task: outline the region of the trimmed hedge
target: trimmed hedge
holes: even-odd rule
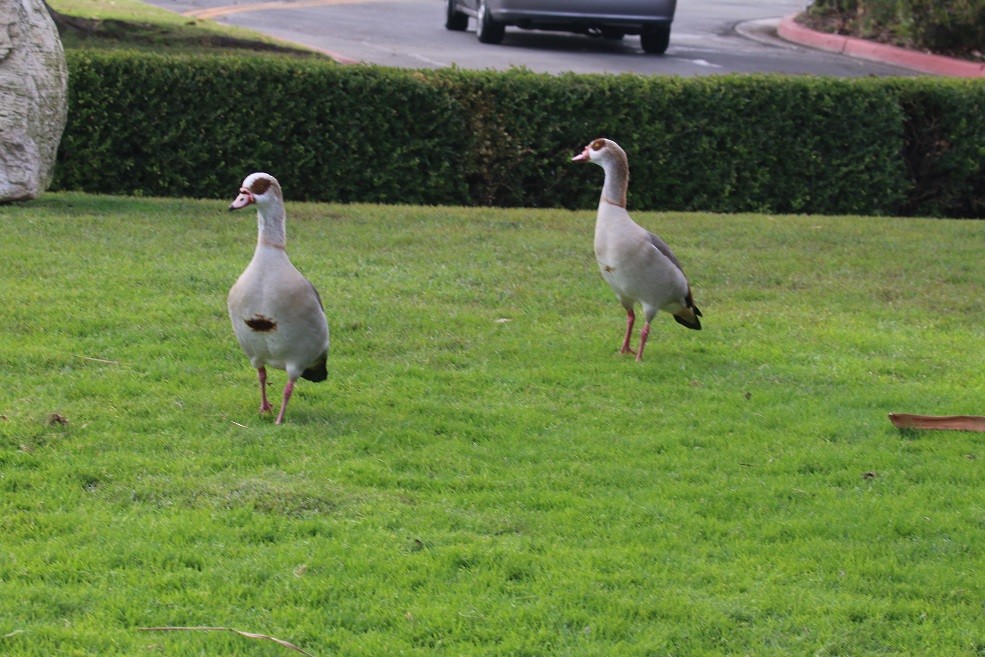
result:
[[[904,126],[904,161],[907,166],[909,189],[906,201],[900,210],[900,214],[984,218],[985,214],[985,81],[974,82],[953,80],[917,79],[898,86],[897,93],[906,118]]]
[[[129,53],[70,51],[70,110],[53,188],[107,193],[227,198],[249,172],[263,169],[279,177],[290,200],[590,208],[597,204],[600,180],[595,168],[572,165],[569,158],[597,135],[612,137],[629,152],[632,177],[630,204],[636,208],[733,212],[900,214],[982,217],[985,212],[985,129],[982,122],[985,85],[973,81],[737,76],[691,78],[583,75],[550,76],[526,71],[409,71],[273,58],[177,57]]]
[[[134,195],[228,197],[251,171],[267,170],[281,180],[289,199],[423,203],[463,203],[467,197],[463,181],[454,169],[460,146],[466,139],[464,118],[453,99],[419,77],[392,70],[337,66],[281,58],[175,57],[115,52],[102,53],[77,51],[67,53],[70,70],[69,119],[62,141],[54,186],[58,188]]]
[[[905,197],[901,157],[902,117],[892,89],[865,81],[852,84],[830,79],[741,76],[689,78],[625,76],[544,76],[521,71],[508,74],[459,72],[438,75],[451,86],[473,121],[473,158],[467,166],[471,196],[476,202],[501,205],[592,207],[598,203],[600,179],[594,168],[572,167],[569,158],[595,136],[610,136],[629,153],[631,173],[630,205],[649,209],[883,214],[894,210]]]

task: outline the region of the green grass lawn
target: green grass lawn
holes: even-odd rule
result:
[[[295,44],[287,43],[247,29],[223,24],[215,21],[193,19],[137,0],[46,0],[52,9],[68,18],[70,25],[59,30],[65,49],[129,49],[192,55],[225,53],[257,55],[264,54],[327,58]]]
[[[291,655],[285,647],[228,633],[140,631],[149,626],[224,626],[276,636],[319,656],[982,655],[985,651],[985,452],[981,433],[896,431],[886,413],[985,414],[985,223],[878,218],[634,213],[674,247],[690,275],[705,330],[687,331],[662,314],[654,328],[643,364],[617,354],[625,316],[596,270],[592,250],[593,212],[288,204],[289,253],[322,293],[333,334],[327,383],[299,382],[284,427],[258,415],[255,374],[235,343],[225,310],[225,293],[252,255],[256,228],[252,213],[228,214],[225,202],[135,199],[51,193],[29,204],[0,206],[3,323],[0,336],[0,655]],[[272,371],[272,399],[278,400],[285,374]]]

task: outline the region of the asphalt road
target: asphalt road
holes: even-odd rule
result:
[[[807,0],[680,0],[666,55],[646,55],[641,51],[638,37],[629,36],[618,42],[576,35],[509,29],[502,45],[480,44],[474,34],[474,20],[466,32],[454,32],[444,29],[445,0],[145,0],[152,4],[181,13],[211,11],[206,17],[326,51],[341,59],[404,68],[439,68],[453,66],[471,69],[505,69],[519,65],[538,72],[618,73],[663,74],[686,76],[759,72],[849,77],[860,76],[913,75],[905,69],[792,45],[775,37],[776,18],[802,10]]]

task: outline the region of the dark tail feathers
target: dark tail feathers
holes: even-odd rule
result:
[[[677,314],[673,315],[674,319],[680,324],[690,329],[697,330],[701,330],[701,325],[698,317],[702,316],[701,312],[694,303],[690,289],[685,300],[686,307]]]
[[[312,382],[320,382],[327,379],[327,362],[328,352],[326,351],[315,364],[302,372],[301,377]]]

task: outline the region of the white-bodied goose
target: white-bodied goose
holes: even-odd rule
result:
[[[293,266],[286,253],[286,216],[281,188],[277,180],[269,174],[258,172],[250,175],[244,180],[239,194],[229,207],[231,211],[256,204],[258,221],[258,241],[252,260],[231,289],[228,296],[228,309],[236,339],[258,373],[261,393],[260,411],[264,413],[272,410],[266,395],[266,366],[286,370],[288,378],[276,423],[281,425],[296,380],[300,377],[317,382],[327,379],[327,360],[329,344],[329,328],[319,295],[312,284]]]
[[[635,319],[634,306],[637,302],[642,305],[646,321],[641,333],[636,359],[641,361],[653,318],[659,309],[671,313],[677,322],[691,329],[700,330],[700,311],[694,304],[689,284],[679,261],[664,241],[635,223],[626,211],[626,203],[629,174],[628,161],[625,151],[613,141],[602,138],[592,141],[572,162],[594,162],[603,168],[605,176],[596,222],[594,248],[601,275],[613,289],[627,313],[627,325],[621,353],[631,353],[630,340]]]

